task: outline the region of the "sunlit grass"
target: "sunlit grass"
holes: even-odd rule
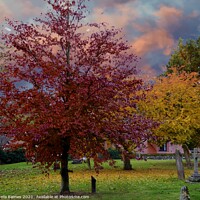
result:
[[[165,199],[172,200],[179,199],[180,188],[184,185],[187,185],[191,194],[191,199],[200,199],[200,184],[194,184],[186,183],[177,179],[177,174],[174,160],[162,160],[158,161],[151,160],[145,161],[141,160],[141,161],[132,160],[132,163],[134,170],[128,171],[122,170],[122,161],[118,160],[116,163],[115,168],[110,167],[108,164],[104,164],[104,169],[98,174],[93,170],[88,170],[87,164],[78,164],[76,165],[70,164],[69,168],[75,172],[70,173],[70,181],[71,191],[76,192],[81,192],[87,194],[91,192],[91,176],[95,177],[97,181],[97,194],[93,195],[90,195],[90,199],[98,199],[135,200],[154,200]],[[41,173],[38,169],[32,168],[31,164],[27,165],[26,163],[18,163],[20,164],[0,165],[0,196],[5,195],[47,195],[58,194],[60,187],[60,176],[59,171],[54,172],[53,169],[48,177]],[[185,170],[186,177],[192,174],[192,170]]]

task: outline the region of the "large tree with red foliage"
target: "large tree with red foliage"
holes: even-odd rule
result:
[[[25,147],[27,157],[35,157],[36,161],[48,168],[56,161],[60,161],[62,182],[61,193],[69,192],[68,158],[68,154],[77,157],[85,156],[94,159],[95,168],[98,169],[99,164],[110,158],[104,147],[105,142],[108,141],[118,146],[130,146],[134,143],[136,147],[151,136],[149,129],[155,126],[154,122],[136,114],[134,115],[126,108],[134,106],[138,97],[136,93],[141,89],[142,81],[135,79],[137,57],[129,52],[130,47],[122,40],[120,31],[113,28],[109,29],[103,24],[84,24],[84,13],[85,7],[84,0],[79,0],[70,2],[65,0],[45,0],[52,7],[45,15],[35,19],[33,24],[29,24],[6,19],[12,30],[9,34],[3,33],[2,39],[8,50],[6,54],[9,58],[0,72],[0,99],[0,115],[2,119],[1,134],[5,133],[13,138],[13,144],[17,144]],[[22,141],[16,143],[14,141]]]

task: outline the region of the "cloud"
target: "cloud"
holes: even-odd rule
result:
[[[148,66],[149,70],[144,71],[150,71],[150,64],[155,68],[161,67],[165,63],[160,64],[156,63],[155,59],[160,60],[157,56],[158,52],[162,58],[170,55],[176,44],[176,38],[174,38],[174,33],[176,33],[181,25],[182,20],[184,16],[183,10],[174,6],[171,4],[160,4],[158,1],[156,4],[152,4],[143,0],[139,1],[118,1],[114,0],[106,1],[102,0],[94,3],[101,6],[94,7],[93,14],[92,18],[96,21],[101,22],[107,22],[111,25],[119,27],[123,27],[127,38],[132,41],[132,45],[133,47],[132,51],[142,58],[141,66]],[[194,12],[192,16],[196,16],[198,14]],[[151,60],[154,60],[156,64],[151,63]],[[153,73],[150,74],[155,74],[155,70],[151,69]],[[148,57],[149,53],[150,53],[152,57]]]
[[[133,48],[137,55],[142,57],[141,69],[145,71],[151,71],[150,75],[151,74],[155,75],[157,71],[161,72],[163,67],[167,62],[168,58],[171,54],[177,42],[175,36],[174,38],[174,34],[179,30],[178,27],[181,27],[183,18],[183,10],[177,8],[170,5],[170,6],[165,5],[161,4],[162,5],[158,5],[158,10],[151,8],[151,12],[144,14],[140,12],[141,20],[136,20],[133,24],[133,29],[136,29],[139,33],[133,40],[132,44]],[[139,5],[147,7],[151,5]]]
[[[12,17],[13,15],[13,14],[9,8],[9,7],[5,2],[1,1],[0,2],[0,6],[1,10],[0,15],[0,23],[3,22],[5,17]]]
[[[182,38],[185,40],[190,39],[197,39],[199,37],[200,33],[200,11],[195,9],[188,11],[187,9],[187,12],[185,11],[183,16],[181,20],[179,22],[179,26],[178,26],[173,30],[171,31],[174,37],[177,39],[181,37]]]
[[[130,24],[132,20],[137,18],[137,13],[134,9],[127,5],[125,5],[121,6],[117,5],[114,12],[106,12],[104,8],[102,8],[98,7],[93,9],[93,13],[91,17],[93,21],[98,22],[105,22],[112,26],[114,25],[115,27],[120,28],[124,28]]]
[[[32,1],[22,0],[20,2],[20,4],[18,1],[18,5],[15,6],[18,6],[21,11],[21,14],[19,14],[25,16],[23,17],[32,16],[36,16],[40,14],[41,12],[41,7],[38,7],[34,5]]]
[[[177,29],[177,25],[178,27],[180,21],[182,18],[183,14],[182,10],[180,10],[174,7],[164,6],[166,5],[161,5],[159,10],[153,14],[155,15],[154,16],[158,17],[157,18],[157,24],[159,27],[168,28],[172,26],[175,26]]]
[[[1,0],[0,3],[1,10],[0,15],[0,22],[2,22],[3,21],[5,17],[12,18],[13,18],[16,20],[24,20],[26,21],[34,17],[39,16],[39,15],[43,9],[46,3],[44,1],[38,0],[17,0]]]
[[[158,28],[154,29],[151,29],[137,38],[133,41],[133,46],[137,54],[141,56],[151,51],[155,51],[159,49],[161,49],[165,55],[170,55],[172,49],[174,45],[174,40],[172,36],[164,29]]]
[[[144,0],[93,0],[88,2],[88,10],[93,9],[85,20],[95,22],[106,22],[110,25],[119,28],[123,28],[125,36],[132,43],[134,48],[132,49],[137,55],[142,57],[142,66],[151,66],[157,71],[160,66],[167,62],[167,60],[172,52],[171,52],[177,43],[178,38],[181,37],[187,40],[188,38],[195,39],[199,37],[200,29],[200,13],[199,9],[200,4],[200,0],[192,0],[188,1],[184,0],[177,1],[161,0],[163,1],[155,0],[150,1]],[[28,21],[37,16],[46,9],[47,2],[41,0],[0,0],[0,6],[1,10],[0,15],[0,22],[1,24],[5,16],[19,20]],[[87,32],[88,27],[84,30]]]
[[[196,18],[200,16],[200,12],[196,10],[194,10],[189,14],[189,18]]]
[[[98,6],[94,7],[93,12],[93,17],[94,21],[101,22],[107,22],[111,25],[118,27],[123,27],[125,33],[127,38],[132,41],[133,48],[132,51],[143,58],[142,66],[149,66],[151,58],[148,58],[149,51],[155,58],[158,51],[164,56],[169,56],[174,48],[176,44],[176,40],[174,37],[173,33],[177,31],[177,27],[181,26],[180,23],[183,17],[183,11],[171,5],[165,5],[157,3],[155,8],[151,3],[142,1],[116,1],[112,0],[110,1],[99,1],[95,3],[98,5],[102,4],[102,7]],[[105,6],[110,6],[114,6],[109,8]],[[155,65],[158,67],[158,64]]]
[[[112,7],[117,5],[124,4],[131,2],[132,4],[133,1],[137,1],[135,0],[94,0],[94,1],[97,6],[108,7]]]
[[[173,36],[173,31],[177,31],[177,27],[180,26],[180,23],[183,17],[183,11],[174,7],[164,5],[160,5],[159,10],[158,10],[154,12],[152,17],[156,17],[153,22],[148,22],[148,21],[142,24],[137,23],[137,22],[133,24],[133,27],[140,31],[140,35],[134,39],[133,44],[135,50],[138,55],[142,56],[149,52],[154,51],[161,50],[164,55],[169,56],[171,53],[174,47],[176,41],[175,40]]]

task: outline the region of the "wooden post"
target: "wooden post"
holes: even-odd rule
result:
[[[185,179],[184,168],[182,160],[182,156],[179,150],[177,148],[176,151],[175,155],[176,159],[176,164],[178,176],[178,179],[183,180]]]
[[[91,181],[92,193],[96,193],[96,180],[92,175],[91,177]]]
[[[183,186],[181,189],[180,194],[180,200],[190,200],[189,191],[187,186]]]

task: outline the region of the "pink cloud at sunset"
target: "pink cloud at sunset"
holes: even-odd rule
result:
[[[138,29],[141,33],[140,37],[135,38],[133,42],[134,47],[137,53],[141,56],[150,51],[160,50],[162,51],[164,55],[170,55],[172,51],[175,44],[175,40],[170,32],[167,28],[169,26],[175,26],[175,27],[179,26],[180,21],[182,17],[182,11],[172,7],[169,7],[161,5],[160,9],[153,14],[157,17],[157,18],[155,22],[156,26],[151,28],[151,24],[146,23],[142,27],[142,25],[135,23],[134,28]]]
[[[11,10],[9,8],[7,4],[4,3],[6,2],[0,1],[0,10],[1,8],[0,15],[0,23],[3,22],[3,21],[5,17],[9,17],[9,18],[13,16],[13,14]]]
[[[178,26],[181,19],[183,15],[182,12],[182,10],[174,8],[175,7],[170,7],[162,5],[159,10],[154,13],[155,16],[158,17],[157,24],[158,22],[158,26],[163,27],[165,27],[169,25],[174,25]]]
[[[89,0],[91,1],[86,1],[90,12],[85,21],[100,22],[107,22],[110,26],[114,26],[117,28],[123,28],[123,33],[133,47],[133,51],[139,56],[141,57],[140,68],[144,67],[143,69],[149,72],[151,67],[153,72],[161,73],[163,70],[163,66],[167,64],[170,55],[177,44],[178,39],[181,37],[185,41],[188,39],[196,39],[200,34],[200,9],[199,11],[200,4],[200,0],[189,0],[191,1],[180,0],[176,1],[172,0],[155,0],[151,1],[143,0]],[[42,0],[0,0],[0,23],[3,24],[4,17],[14,18],[16,20],[21,20],[30,22],[32,18],[39,17],[41,12],[44,12],[47,8],[46,2]],[[91,33],[92,29],[86,28],[85,32]]]
[[[34,5],[34,3],[38,2],[40,0],[35,0],[35,2],[30,0],[1,0],[0,3],[0,10],[1,8],[0,17],[0,22],[2,22],[3,21],[5,17],[11,18],[15,18],[15,20],[25,20],[29,19],[33,17],[39,16],[42,10],[42,7]]]
[[[133,2],[138,0],[98,0],[100,1],[96,1],[97,6],[108,7],[113,7],[114,6],[123,4],[124,7],[124,3],[125,4],[129,2]]]
[[[31,1],[23,0],[22,0],[20,4],[18,4],[19,9],[21,10],[21,14],[25,16],[31,16],[29,15],[37,16],[41,13],[41,9],[40,8],[33,5]]]
[[[133,46],[135,50],[138,55],[142,56],[150,51],[154,51],[159,49],[162,50],[165,55],[170,55],[172,49],[174,45],[174,40],[173,38],[166,30],[157,28],[159,29],[153,29],[148,31],[137,38],[133,41]]]
[[[137,11],[127,5],[122,6],[118,5],[116,5],[115,10],[116,8],[116,12],[112,13],[108,13],[104,11],[106,10],[100,7],[96,8],[94,8],[92,17],[91,17],[93,21],[100,22],[105,22],[112,26],[114,25],[115,27],[120,28],[125,27],[131,23],[131,20],[137,17]]]

